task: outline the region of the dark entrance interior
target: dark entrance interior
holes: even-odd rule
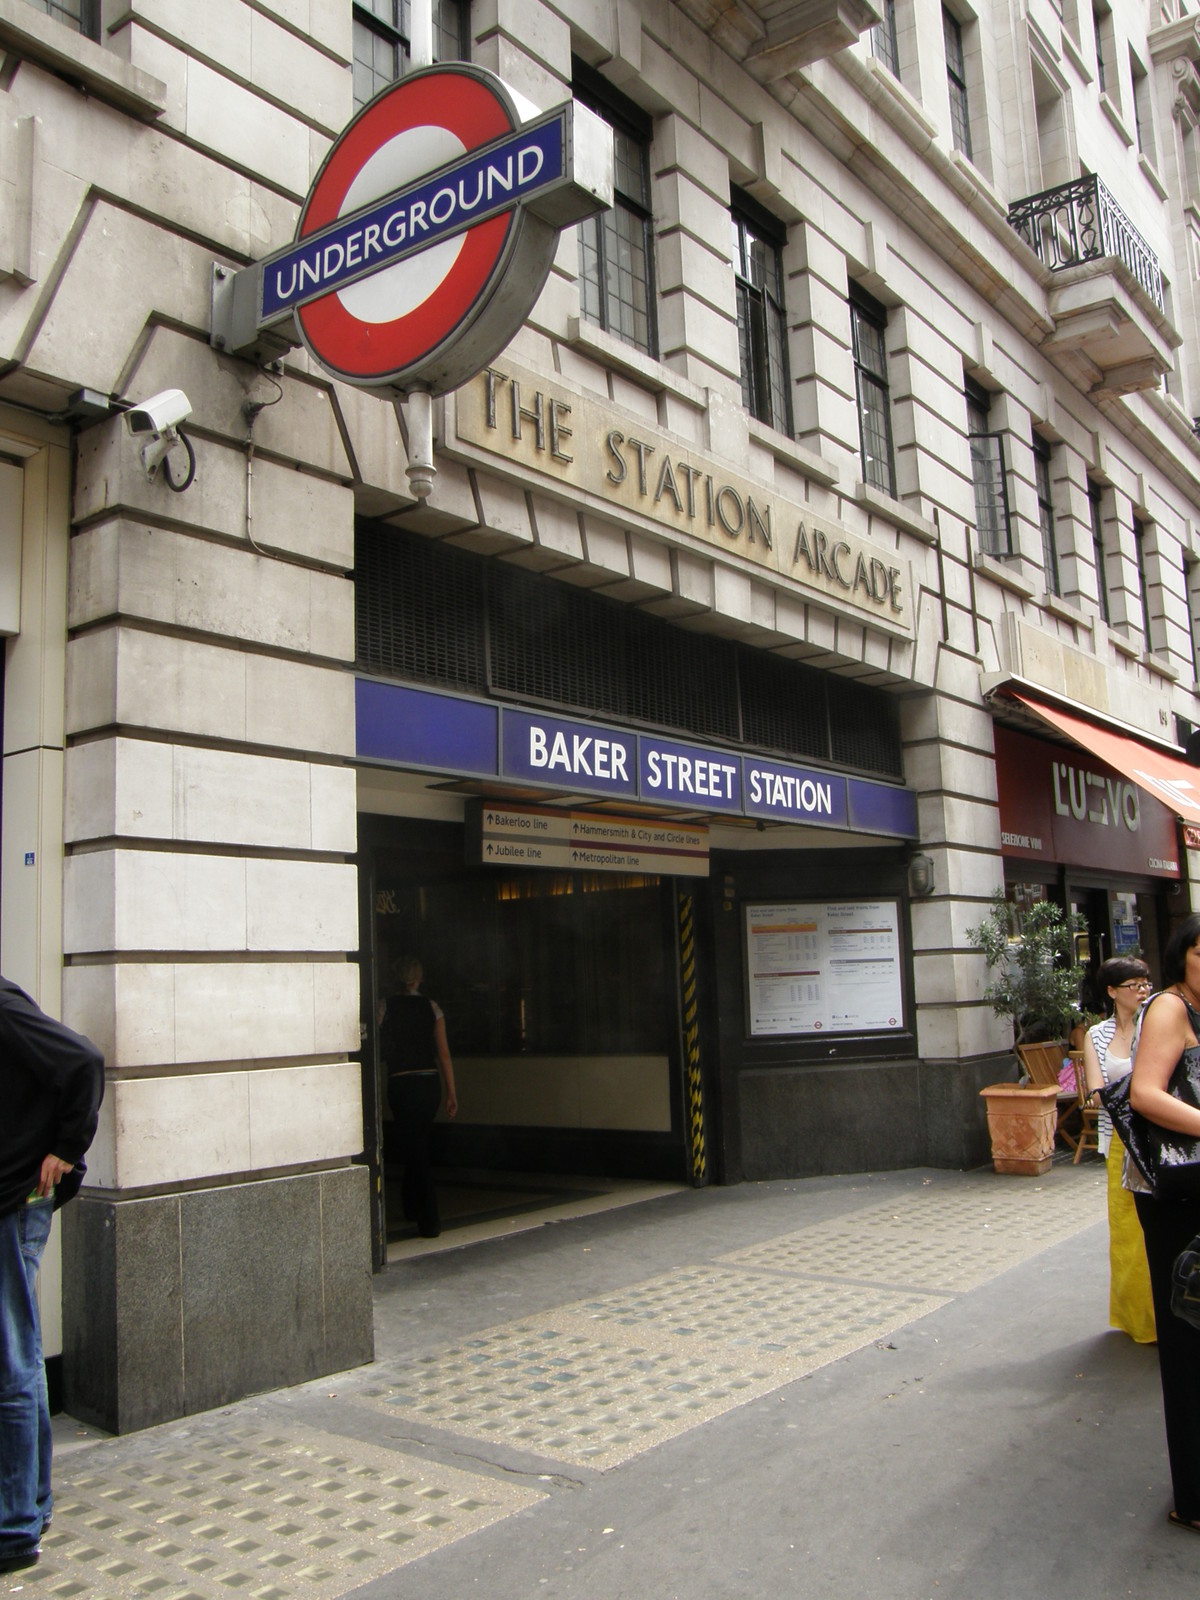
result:
[[[359,843],[372,867],[363,928],[364,1085],[369,1148],[378,1164],[378,1230],[394,1241],[413,1231],[400,1213],[396,1144],[378,1055],[377,1019],[398,959],[416,955],[425,967],[424,991],[445,1013],[459,1100],[458,1119],[435,1124],[433,1150],[445,1225],[485,1214],[492,1206],[541,1205],[559,1175],[578,1193],[581,1176],[683,1180],[685,1173],[679,1042],[678,979],[672,884],[651,876],[466,865],[461,825],[362,817]]]

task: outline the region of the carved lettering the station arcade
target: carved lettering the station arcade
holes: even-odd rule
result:
[[[912,631],[907,565],[846,529],[690,450],[679,440],[597,398],[560,389],[535,374],[493,365],[456,395],[454,431],[458,441],[539,472],[632,514],[637,520],[680,531],[755,563],[897,629]]]

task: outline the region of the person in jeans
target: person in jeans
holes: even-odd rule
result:
[[[86,1039],[45,1014],[18,986],[0,976],[0,1270],[0,1574],[30,1568],[40,1558],[40,1538],[51,1519],[51,1432],[35,1281],[54,1211],[77,1192],[85,1170],[83,1158],[95,1134],[104,1081],[104,1056]]]

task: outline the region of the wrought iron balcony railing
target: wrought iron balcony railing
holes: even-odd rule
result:
[[[1016,202],[1009,208],[1008,221],[1052,271],[1061,271],[1085,261],[1117,255],[1160,310],[1165,313],[1162,273],[1156,256],[1126,216],[1102,181],[1094,174]]]

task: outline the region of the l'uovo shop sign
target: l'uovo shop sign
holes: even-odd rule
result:
[[[475,375],[511,341],[534,305],[549,275],[561,229],[612,204],[612,132],[600,117],[573,101],[530,116],[501,78],[481,67],[456,63],[423,68],[400,80],[361,109],[331,148],[306,198],[292,243],[236,275],[216,271],[212,344],[231,353],[265,352],[303,343],[318,364],[336,378],[391,398],[417,389],[441,395]]]

